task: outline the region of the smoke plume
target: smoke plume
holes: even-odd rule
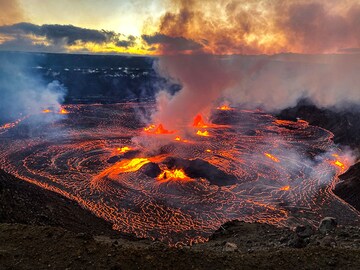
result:
[[[66,90],[59,82],[55,81],[47,83],[41,78],[36,73],[31,67],[35,64],[31,62],[31,55],[20,58],[14,58],[11,53],[7,54],[2,54],[0,58],[0,123],[11,121],[29,115],[35,115],[40,113],[45,109],[50,109],[55,111],[59,110],[62,102],[64,101]],[[41,121],[41,118],[37,119]]]
[[[184,88],[173,96],[161,92],[158,97],[158,111],[153,117],[154,121],[173,127],[190,123],[197,114],[207,112],[214,107],[219,100],[225,100],[232,105],[239,105],[251,109],[262,109],[267,111],[274,112],[296,105],[300,99],[307,98],[311,100],[319,107],[336,107],[341,109],[350,104],[360,104],[360,94],[359,90],[360,78],[357,74],[360,67],[360,56],[340,55],[288,55],[262,56],[235,56],[221,57],[205,55],[199,56],[181,56],[160,58],[157,64],[157,69],[162,75],[177,79]]]
[[[198,45],[191,53],[224,54],[271,54],[287,52],[300,53],[332,53],[345,49],[359,48],[360,36],[360,6],[357,0],[338,1],[304,0],[276,1],[272,0],[233,0],[205,1],[189,0],[185,1],[171,0],[166,12],[161,18],[153,38],[147,34],[147,40],[152,40],[152,44],[157,43],[161,54],[174,54],[174,48],[169,49],[168,40],[173,38],[186,40]],[[166,39],[155,38],[160,36],[168,38]]]

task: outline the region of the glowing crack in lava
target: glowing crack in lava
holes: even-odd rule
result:
[[[264,155],[273,161],[278,163],[281,161],[279,159],[272,155],[268,153],[264,153]]]
[[[277,121],[273,116],[257,111],[243,111],[236,109],[231,111],[215,110],[212,123],[204,123],[201,117],[197,117],[196,125],[187,134],[188,143],[181,143],[183,139],[175,140],[178,135],[156,136],[156,130],[167,130],[163,127],[153,125],[146,133],[134,112],[153,105],[148,103],[127,103],[112,105],[72,105],[70,114],[64,119],[44,124],[41,128],[33,128],[30,136],[24,138],[26,123],[31,123],[31,117],[0,135],[0,168],[23,179],[67,196],[106,220],[110,221],[115,229],[141,237],[157,239],[173,245],[206,241],[208,237],[226,221],[238,219],[250,222],[263,222],[280,226],[307,223],[315,224],[322,216],[336,216],[341,223],[354,224],[359,221],[359,213],[332,193],[332,189],[340,174],[347,170],[349,163],[333,142],[331,132],[308,124],[304,121]],[[204,139],[194,133],[205,126],[211,136]],[[231,114],[231,123],[225,120]]]

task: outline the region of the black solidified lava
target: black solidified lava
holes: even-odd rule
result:
[[[142,166],[139,170],[139,171],[148,176],[154,178],[160,175],[161,171],[160,167],[155,163],[151,162]]]
[[[187,176],[194,178],[204,178],[208,180],[212,185],[222,186],[226,186],[236,184],[237,180],[235,176],[228,174],[219,169],[210,163],[200,159],[188,160],[180,158],[171,157],[164,159],[163,163],[170,169],[183,169]]]
[[[107,161],[108,163],[113,164],[123,159],[132,159],[136,157],[140,152],[141,151],[135,150],[124,153],[125,154],[119,155],[118,155],[110,157]]]

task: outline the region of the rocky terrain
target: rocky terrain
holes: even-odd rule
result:
[[[222,225],[212,236],[208,242],[191,246],[169,247],[159,242],[152,242],[148,240],[130,238],[112,230],[109,224],[83,209],[71,201],[59,195],[32,185],[0,171],[0,182],[1,219],[0,228],[0,269],[182,269],[186,267],[192,269],[288,269],[341,268],[348,269],[360,265],[360,228],[336,226],[336,221],[330,218],[322,222],[319,228],[313,228],[309,226],[299,226],[295,228],[279,228],[265,224],[234,221]]]

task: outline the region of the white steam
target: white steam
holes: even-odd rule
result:
[[[64,100],[67,91],[57,80],[47,84],[43,79],[30,68],[32,62],[28,59],[22,59],[21,61],[13,62],[7,59],[2,59],[0,75],[0,122],[12,121],[20,117],[28,115],[36,115],[41,113],[45,109],[50,109],[55,112],[59,110]],[[45,117],[37,117],[36,121],[46,120]]]
[[[198,56],[185,56],[163,57],[159,59],[156,68],[161,75],[173,79],[182,85],[183,89],[171,97],[167,94],[162,93],[158,94],[158,111],[152,116],[154,122],[162,123],[167,127],[171,128],[190,123],[197,114],[206,112],[213,108],[219,100],[225,99],[231,104],[253,109],[260,108],[269,111],[277,111],[291,106],[295,106],[299,99],[308,98],[320,107],[343,107],[349,104],[360,104],[360,77],[358,73],[360,66],[360,55],[291,55],[261,56],[227,56],[223,57],[202,55]]]

